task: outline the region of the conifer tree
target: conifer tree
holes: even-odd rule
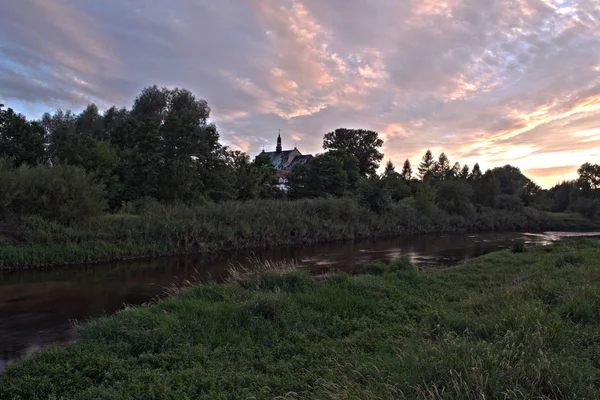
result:
[[[435,164],[435,160],[431,151],[428,149],[422,159],[422,161],[419,165],[418,169],[419,177],[423,180],[430,178],[434,171]]]
[[[408,181],[412,179],[413,172],[412,171],[411,163],[410,163],[409,159],[406,159],[403,166],[401,174],[401,178],[404,180]]]

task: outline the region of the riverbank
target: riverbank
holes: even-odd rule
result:
[[[211,203],[196,207],[170,206],[156,204],[135,213],[107,215],[84,220],[68,225],[52,222],[39,217],[23,217],[18,222],[2,223],[0,227],[0,269],[48,267],[54,265],[79,264],[162,256],[262,248],[285,245],[322,243],[332,241],[411,234],[446,232],[487,232],[492,231],[589,230],[600,229],[600,223],[572,214],[549,214],[527,207],[521,212],[487,209],[469,218],[447,214],[439,210],[426,215],[419,213],[410,201],[398,203],[384,213],[376,213],[360,206],[354,199],[313,199],[315,200]]]
[[[472,260],[460,267],[432,273],[419,272],[405,260],[368,266],[361,276],[335,275],[317,281],[302,271],[241,276],[231,284],[206,284],[182,290],[176,296],[149,306],[127,309],[114,316],[95,320],[79,329],[78,339],[72,346],[48,349],[19,364],[9,367],[0,378],[0,398],[22,399],[39,398],[100,398],[123,399],[201,398],[316,399],[347,398],[451,398],[595,398],[600,386],[600,270],[596,261],[600,256],[600,241],[587,239],[529,248],[520,254],[505,250]]]

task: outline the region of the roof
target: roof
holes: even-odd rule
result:
[[[294,157],[291,163],[288,167],[288,169],[292,170],[295,166],[299,165],[303,165],[307,164],[310,160],[314,158],[312,155],[300,155],[302,156],[298,156]]]

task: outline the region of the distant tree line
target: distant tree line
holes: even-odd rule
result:
[[[101,113],[93,103],[79,114],[59,110],[52,114],[46,113],[40,120],[30,121],[10,108],[0,110],[0,215],[32,213],[66,221],[107,211],[116,212],[124,207],[151,201],[188,204],[201,202],[277,198],[356,197],[360,203],[376,212],[383,212],[394,203],[405,202],[426,215],[437,210],[468,217],[492,208],[520,212],[525,207],[557,212],[571,211],[595,218],[600,212],[600,166],[587,163],[580,166],[578,179],[561,183],[549,190],[543,190],[514,166],[507,165],[482,172],[478,163],[471,167],[451,162],[444,152],[436,158],[428,149],[415,171],[407,158],[399,172],[389,160],[382,174],[377,173],[384,155],[380,152],[383,143],[377,132],[359,129],[338,129],[324,135],[323,152],[289,173],[286,192],[280,189],[274,168],[267,157],[259,156],[253,159],[243,152],[231,150],[221,144],[217,127],[209,121],[210,109],[206,101],[198,99],[185,89],[169,89],[152,86],[143,90],[130,109],[113,107]]]

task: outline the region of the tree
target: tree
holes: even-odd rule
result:
[[[574,191],[576,187],[576,183],[567,181],[561,183],[550,189],[550,192],[553,203],[552,211],[557,212],[563,212],[570,208],[571,202],[571,196]]]
[[[465,164],[458,175],[459,178],[466,181],[467,180],[469,180],[470,174],[470,169],[468,165],[466,164]]]
[[[91,104],[76,117],[76,131],[79,136],[87,136],[87,137],[99,140],[108,140],[109,138],[103,128],[103,119],[98,110],[97,105]]]
[[[423,180],[425,180],[432,177],[436,163],[434,158],[432,152],[428,149],[422,159],[422,161],[419,165],[418,169],[419,177]]]
[[[368,130],[340,128],[328,133],[324,136],[323,145],[324,150],[337,150],[346,152],[355,156],[359,162],[359,172],[361,176],[371,176],[376,174],[380,162],[383,158],[383,154],[378,149],[382,147],[383,141],[379,137],[377,132]]]
[[[45,142],[45,133],[43,128],[38,122],[29,122],[22,114],[17,114],[10,108],[6,111],[1,111],[2,117],[0,124],[0,157],[8,157],[12,159],[16,167],[25,164],[33,166],[44,163],[46,159]]]
[[[4,104],[0,104],[0,127],[3,124],[6,118],[6,111],[2,110],[2,109],[4,106]]]
[[[48,155],[52,164],[56,164],[60,163],[70,165],[83,166],[86,156],[86,152],[84,149],[84,141],[82,136],[78,135],[76,126],[77,120],[77,116],[70,111],[63,112],[62,110],[58,110],[53,114],[45,113],[42,117],[41,124],[44,128],[48,139]]]
[[[333,154],[327,153],[318,155],[306,164],[297,166],[287,175],[290,198],[310,198],[331,196],[340,197],[344,195],[348,187],[348,177],[342,160]]]
[[[489,169],[481,178],[473,180],[473,193],[472,198],[474,203],[495,208],[496,202],[496,197],[502,193],[500,189],[500,182],[494,173]],[[474,173],[476,170],[474,166]]]
[[[585,163],[577,170],[579,177],[577,183],[580,189],[588,192],[594,190],[600,189],[600,165],[587,163]]]
[[[359,203],[368,208],[372,211],[378,214],[382,214],[383,212],[388,211],[391,207],[392,198],[387,186],[383,181],[392,179],[400,182],[397,176],[392,175],[385,178],[381,178],[377,176],[374,176],[361,180],[358,192],[358,197]]]
[[[530,180],[522,174],[519,168],[509,165],[494,168],[490,171],[498,178],[500,185],[500,190],[503,194],[520,196],[522,192]]]
[[[579,177],[576,181],[576,188],[572,191],[570,200],[572,209],[590,218],[594,218],[600,214],[600,165],[585,163],[578,170]]]
[[[391,160],[389,160],[386,165],[383,175],[383,177],[393,177],[398,176],[398,174],[395,170],[395,166],[393,164]]]
[[[478,163],[477,162],[474,166],[470,176],[470,179],[474,181],[480,180],[483,177],[482,172]]]
[[[449,174],[449,178],[459,178],[461,173],[461,167],[459,162],[455,162]]]
[[[406,159],[403,166],[401,174],[400,174],[402,179],[406,181],[410,181],[412,178],[412,173],[413,175],[411,164],[409,160],[410,159]]]
[[[447,156],[442,152],[439,157],[437,162],[433,165],[433,179],[440,181],[446,180],[449,176],[451,171],[450,162]]]
[[[425,179],[423,183],[419,185],[418,189],[415,195],[415,206],[417,210],[423,214],[428,215],[436,210],[436,203],[435,201],[436,193],[431,184],[429,179]]]
[[[360,171],[359,161],[356,156],[352,154],[345,151],[337,150],[327,152],[327,154],[340,160],[346,173],[348,182],[347,189],[349,191],[353,191],[357,189],[359,182],[361,178]]]
[[[235,176],[228,163],[228,153],[219,142],[219,135],[215,125],[206,123],[211,111],[206,101],[196,99],[192,93],[183,89],[169,89],[153,86],[145,89],[135,100],[131,115],[136,120],[135,129],[131,134],[133,147],[127,150],[129,168],[124,179],[128,189],[135,198],[150,195],[160,200],[189,202],[203,195],[216,199],[235,198]]]
[[[474,214],[474,210],[470,200],[472,193],[472,189],[468,183],[458,180],[448,180],[439,184],[436,191],[436,200],[438,207],[451,214],[455,214],[470,217]]]
[[[371,180],[371,184],[380,184],[394,202],[410,196],[411,192],[410,188],[400,174],[395,171],[395,167],[391,161],[388,161],[386,168],[381,178],[378,182]],[[374,190],[370,190],[370,192],[374,192]]]
[[[237,200],[247,200],[261,198],[267,198],[278,197],[279,193],[279,189],[277,188],[278,182],[275,169],[266,155],[258,155],[252,163],[246,153],[238,151],[234,151],[230,153],[231,166],[235,172],[236,180],[235,187]]]

